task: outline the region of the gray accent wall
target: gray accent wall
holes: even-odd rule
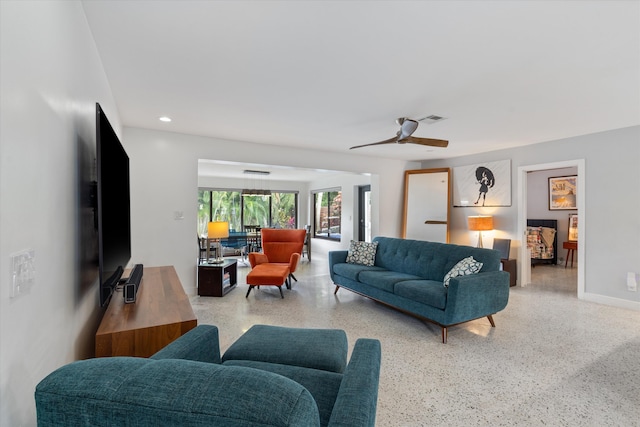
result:
[[[620,129],[546,142],[512,149],[508,149],[422,163],[422,168],[453,167],[498,160],[510,159],[512,170],[512,207],[480,208],[452,208],[451,243],[474,244],[467,228],[466,216],[481,214],[493,214],[495,227],[494,237],[510,238],[518,242],[522,240],[518,235],[518,167],[584,159],[585,165],[585,220],[580,223],[585,233],[584,251],[585,269],[585,298],[598,302],[640,310],[640,293],[627,291],[626,280],[627,272],[640,272],[640,125]]]

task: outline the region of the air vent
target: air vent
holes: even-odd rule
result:
[[[441,116],[435,115],[430,115],[417,120],[420,122],[424,122],[427,124],[432,124],[442,120],[445,120],[446,118]]]
[[[268,175],[272,172],[268,171],[252,170],[244,170],[243,173],[245,174],[264,175]]]

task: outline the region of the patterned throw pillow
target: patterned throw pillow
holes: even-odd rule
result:
[[[353,264],[359,264],[367,266],[372,266],[374,265],[376,253],[378,242],[374,242],[372,243],[360,241],[355,241],[351,240],[349,250],[347,256],[346,262]]]
[[[477,273],[483,267],[483,263],[477,261],[471,256],[470,256],[460,261],[445,275],[444,280],[444,287],[448,287],[450,279],[454,277],[469,275]]]

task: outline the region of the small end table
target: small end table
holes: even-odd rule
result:
[[[574,253],[577,248],[577,241],[565,241],[563,244],[563,248],[568,250],[567,251],[567,256],[565,262],[565,267],[566,269],[567,265],[569,259],[569,255],[571,258],[571,268],[573,268],[574,257]]]
[[[516,285],[517,275],[517,267],[516,260],[514,259],[501,259],[502,269],[510,274],[510,287],[512,287]]]
[[[222,297],[237,286],[237,259],[226,259],[221,263],[217,264],[211,263],[202,263],[198,265],[198,295],[203,296],[209,296]]]

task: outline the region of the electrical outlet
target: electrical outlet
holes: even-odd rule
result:
[[[12,254],[10,257],[10,272],[11,276],[10,281],[11,289],[10,296],[13,298],[28,292],[35,282],[35,251],[30,249],[21,252]]]
[[[627,275],[627,286],[629,291],[636,292],[637,290],[637,280],[636,273],[634,272],[628,272]]]

